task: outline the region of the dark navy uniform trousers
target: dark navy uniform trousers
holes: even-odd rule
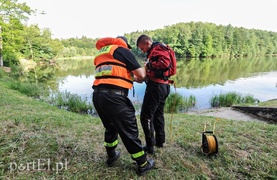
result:
[[[113,93],[97,91],[93,93],[93,103],[96,110],[105,128],[105,134],[104,138],[105,143],[111,143],[116,142],[118,138],[118,134],[119,134],[127,150],[131,155],[133,159],[139,163],[139,161],[145,162],[146,158],[146,153],[145,155],[142,146],[141,141],[138,137],[139,135],[136,116],[135,115],[135,108],[130,100],[127,95],[121,95]],[[109,148],[111,149],[115,149],[117,144]]]
[[[152,147],[156,144],[162,144],[165,142],[164,119],[164,107],[166,99],[168,96],[170,92],[170,85],[168,84],[164,84],[151,81],[150,80],[147,84],[145,93],[141,112],[140,117],[141,122],[145,136],[146,144],[148,147]]]

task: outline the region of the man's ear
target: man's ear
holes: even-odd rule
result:
[[[150,41],[147,40],[145,43],[145,46],[146,44],[148,48],[150,45]]]

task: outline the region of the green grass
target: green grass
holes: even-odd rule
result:
[[[45,101],[57,107],[69,110],[69,111],[84,114],[88,114],[88,112],[94,110],[93,107],[92,102],[88,101],[88,98],[83,98],[77,94],[71,94],[70,92],[64,91],[66,92],[62,92],[52,93],[50,98],[46,98],[46,100]]]
[[[243,105],[249,104],[247,105],[252,104],[252,105],[256,103],[258,101],[251,95],[243,95],[236,92],[228,92],[230,93],[215,95],[210,99],[210,103],[211,107],[230,107],[236,104],[241,104],[239,105],[245,104]]]
[[[70,94],[72,93],[66,91],[64,92],[54,92],[50,93],[50,91],[47,87],[46,88],[44,83],[38,83],[30,82],[15,80],[10,77],[6,77],[1,80],[5,79],[5,84],[11,89],[16,90],[28,96],[29,97],[36,98],[40,100],[48,103],[59,108],[68,110],[69,111],[78,113],[83,114],[87,114],[90,112],[94,111],[93,106],[91,100],[89,101],[87,97],[86,98],[82,98],[82,97],[76,94]]]
[[[9,87],[12,89],[17,90],[22,93],[30,97],[36,97],[38,98],[40,96],[42,88],[37,84],[36,83],[22,82],[16,81],[12,81],[9,83]]]
[[[277,126],[273,124],[239,121],[189,115],[185,114],[165,114],[166,122],[166,143],[164,149],[158,149],[153,157],[157,167],[142,177],[138,177],[135,173],[135,165],[120,139],[118,148],[121,152],[121,157],[113,168],[107,168],[105,164],[106,156],[103,141],[104,129],[99,118],[75,113],[60,109],[29,97],[15,90],[10,89],[0,81],[0,132],[0,179],[170,179],[273,179],[277,179]],[[214,134],[217,136],[219,148],[218,156],[206,157],[201,152],[201,140],[204,123],[208,123],[206,130],[212,129],[212,124],[216,121]],[[140,136],[144,145],[143,132],[138,120]],[[39,161],[41,166],[37,167]]]
[[[273,99],[268,101],[263,102],[259,102],[258,105],[264,107],[277,107],[277,99]]]

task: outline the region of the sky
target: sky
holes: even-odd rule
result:
[[[38,14],[29,18],[28,25],[37,23],[40,28],[49,28],[52,33],[52,38],[66,39],[71,37],[76,38],[80,38],[84,36],[91,38],[114,37],[137,31],[158,29],[167,26],[182,22],[186,23],[191,22],[206,22],[213,23],[217,25],[226,25],[230,24],[235,27],[243,27],[249,29],[257,29],[277,32],[277,13],[276,9],[277,5],[277,0],[20,0],[17,2],[26,2],[31,9],[37,9],[39,12],[44,11],[45,15]]]

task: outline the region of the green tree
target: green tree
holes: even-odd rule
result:
[[[2,34],[3,51],[2,49],[3,57],[3,61],[5,66],[10,66],[14,64],[18,64],[18,60],[21,56],[21,51],[23,44],[24,40],[21,34],[23,34],[24,30],[24,26],[23,25],[18,19],[14,18],[10,18],[9,21],[9,23],[3,23],[2,21]]]
[[[225,34],[224,39],[225,41],[223,49],[224,47],[224,51],[225,53],[231,55],[229,54],[233,54],[232,53],[231,49],[232,50],[233,41],[233,37],[234,27],[233,29],[232,25],[228,24],[230,25],[227,25],[225,29]]]
[[[27,59],[32,59],[35,61],[48,60],[54,57],[54,55],[50,46],[51,41],[52,41],[51,37],[51,33],[49,29],[45,29],[41,30],[37,25],[32,25],[28,27],[25,27],[25,30],[23,35],[25,40],[24,47],[22,50],[22,51]]]
[[[36,12],[30,8],[30,7],[25,4],[27,3],[20,3],[19,4],[17,0],[0,0],[0,25],[1,30],[2,30],[0,35],[2,40],[0,45],[1,49],[0,53],[1,61],[2,59],[2,55],[4,60],[4,65],[11,66],[12,64],[16,64],[18,59],[20,55],[20,47],[22,46],[22,42],[23,42],[21,34],[23,29],[23,25],[21,21],[25,21],[28,20],[28,16]]]
[[[23,3],[18,3],[18,0],[0,0],[0,15],[4,18],[13,18],[17,19],[21,21],[22,20],[28,20],[29,15],[30,15],[36,12],[36,11],[31,9],[25,2]]]

